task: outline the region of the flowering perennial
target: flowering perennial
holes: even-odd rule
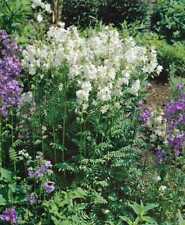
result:
[[[32,168],[29,168],[28,173],[29,177],[32,178],[38,178],[42,177],[46,174],[52,171],[51,168],[52,170],[52,165],[50,161],[45,161],[43,164],[34,171],[33,170]]]
[[[145,124],[148,122],[151,116],[151,114],[150,110],[146,107],[144,107],[143,103],[140,107],[141,109],[140,116],[139,117],[140,121],[144,123]]]
[[[177,156],[179,156],[185,146],[185,128],[184,130],[185,124],[185,95],[183,92],[183,87],[182,85],[178,84],[177,86],[182,92],[180,92],[180,95],[177,100],[173,101],[168,104],[167,105],[165,111],[165,117],[167,121],[167,129],[168,141],[171,147],[174,149],[176,157]]]
[[[49,181],[45,183],[44,183],[43,187],[44,189],[48,194],[53,192],[55,189],[55,183],[50,181]]]
[[[8,113],[8,109],[13,106],[17,106],[19,102],[20,92],[21,94],[21,89],[17,79],[21,72],[21,63],[18,57],[20,50],[16,43],[9,38],[8,34],[4,31],[0,31],[0,114],[6,117]]]
[[[38,13],[36,18],[38,23],[41,23],[43,20],[43,16],[45,13],[50,14],[52,13],[51,6],[50,4],[41,0],[32,0],[32,7],[35,11],[36,10],[40,12]]]
[[[6,209],[0,216],[0,219],[5,222],[7,222],[11,224],[16,224],[17,222],[17,214],[15,209],[13,208],[8,208],[10,209]]]
[[[130,93],[137,96],[140,89],[141,84],[139,75],[144,73],[149,74],[161,71],[161,67],[158,66],[156,58],[156,53],[155,49],[148,49],[144,47],[137,46],[132,38],[122,40],[118,31],[111,27],[104,27],[99,31],[90,31],[88,35],[82,36],[75,26],[64,29],[64,24],[60,24],[59,27],[51,27],[47,33],[46,42],[36,42],[32,45],[29,45],[23,52],[23,65],[31,75],[36,75],[41,68],[43,74],[52,69],[58,69],[67,64],[69,71],[67,79],[70,84],[74,85],[79,111],[85,111],[91,104],[94,105],[100,104],[102,107],[110,104],[106,104],[113,100],[119,102],[120,97],[123,95],[123,88],[127,87]],[[59,87],[63,87],[61,83]]]

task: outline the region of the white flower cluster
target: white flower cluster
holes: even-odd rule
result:
[[[32,0],[32,7],[33,9],[40,8],[48,13],[49,13],[53,12],[51,10],[51,5],[49,3],[45,3],[41,0]]]
[[[166,124],[166,120],[165,120],[163,111],[160,109],[156,109],[158,110],[153,110],[151,114],[151,117],[148,123],[147,124],[148,127],[151,131],[151,136],[150,134],[151,141],[156,142],[157,139],[159,138],[163,140],[165,142],[163,143],[168,143],[167,139],[167,135],[166,131],[167,129]]]
[[[38,13],[37,18],[37,22],[41,23],[43,21],[43,17],[42,13],[45,12],[49,14],[50,14],[52,13],[51,6],[49,3],[46,3],[41,0],[32,0],[32,8],[34,9],[38,9],[36,10],[42,11]]]
[[[130,38],[123,40],[117,30],[109,26],[103,27],[98,31],[92,30],[83,37],[76,27],[70,27],[66,29],[62,23],[57,27],[51,27],[47,35],[46,42],[44,43],[37,42],[32,45],[27,46],[23,53],[24,58],[23,63],[24,67],[28,70],[31,75],[35,75],[38,70],[46,71],[51,69],[55,69],[59,68],[65,64],[67,64],[69,69],[68,80],[69,82],[73,82],[75,85],[77,101],[82,111],[86,110],[91,102],[94,104],[101,103],[102,107],[106,105],[107,108],[107,103],[114,99],[119,99],[123,94],[123,89],[128,86],[130,93],[137,96],[140,89],[141,83],[139,79],[139,74],[144,73],[150,74],[157,70],[159,70],[156,57],[156,51],[153,49],[148,49],[144,47],[137,46],[132,38]],[[61,83],[59,89],[61,90],[62,85]]]

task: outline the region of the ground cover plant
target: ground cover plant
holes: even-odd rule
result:
[[[128,25],[124,23],[121,29],[110,24],[106,26],[99,22],[90,27],[86,15],[80,14],[82,24],[78,27],[73,25],[79,22],[73,17],[68,25],[59,20],[68,14],[59,14],[68,8],[70,2],[33,0],[29,2],[25,0],[15,3],[1,1],[6,10],[0,16],[1,29],[0,34],[0,224],[33,225],[127,225],[184,225],[184,194],[185,190],[184,161],[185,131],[184,127],[185,97],[185,81],[180,77],[183,72],[183,43],[171,45],[159,35],[151,33],[142,28],[141,24]],[[169,83],[171,95],[164,107],[150,108],[147,104],[147,97],[151,79],[159,77],[164,73],[170,74],[171,78]],[[126,10],[124,15],[129,15],[134,10],[140,11],[134,3],[130,5],[125,1],[124,6]],[[108,3],[119,12],[122,8],[122,3],[116,5]],[[96,1],[92,1],[95,14],[99,11]],[[23,4],[20,11],[13,13],[12,9],[18,9]],[[114,19],[118,18],[115,12]],[[175,54],[172,49],[176,48]],[[170,54],[177,57],[172,58]]]

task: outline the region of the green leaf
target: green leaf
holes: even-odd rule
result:
[[[0,194],[0,206],[5,206],[7,202],[5,198],[3,197],[4,196]]]
[[[134,224],[128,217],[124,216],[120,216],[120,219],[127,223],[129,225],[134,225]]]
[[[152,217],[148,216],[144,216],[142,217],[143,221],[148,222],[148,223],[157,225],[157,223]]]
[[[6,181],[7,182],[11,182],[12,180],[12,176],[13,178],[12,172],[6,169],[1,168],[0,171],[0,176],[1,174],[0,179]]]
[[[179,225],[185,225],[185,220],[184,220],[180,211],[179,209],[178,214],[178,221]]]

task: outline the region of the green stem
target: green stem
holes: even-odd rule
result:
[[[3,156],[2,151],[2,121],[0,116],[0,169],[1,169],[3,165],[2,160],[3,162],[2,158],[2,154]]]
[[[64,112],[63,121],[63,125],[62,140],[63,146],[62,157],[62,161],[64,161],[64,157],[65,143],[66,124],[67,109],[67,105],[66,103],[67,99],[66,95],[67,83],[66,73],[65,75],[64,82]]]
[[[65,139],[66,125],[66,107],[65,105],[64,112],[63,125],[63,129],[62,140],[63,146],[65,149]],[[64,150],[63,148],[62,155],[62,161],[64,161]]]
[[[83,154],[82,147],[82,140],[83,136],[82,135],[83,131],[83,127],[81,121],[80,122],[80,146],[78,147],[80,147],[79,151],[80,155],[81,158]]]
[[[57,159],[57,155],[56,148],[55,143],[56,145],[56,139],[55,130],[54,125],[52,129],[53,129],[53,135],[54,149],[54,158],[56,164]]]
[[[11,127],[12,125],[11,132],[11,136],[12,148],[14,148],[14,145],[13,147],[14,143],[14,120],[13,115],[14,117],[13,112],[13,110],[11,110]],[[16,160],[14,159],[13,161],[14,171],[16,174]]]
[[[84,138],[84,118],[82,113],[80,124],[80,155],[81,157],[85,156],[84,141],[85,141]]]

